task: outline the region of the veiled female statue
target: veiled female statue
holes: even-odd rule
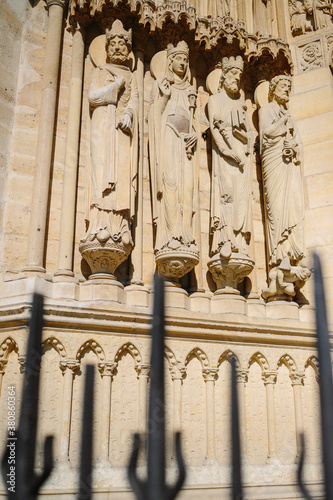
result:
[[[209,97],[208,104],[208,116],[213,140],[212,149],[211,225],[212,240],[211,251],[212,259],[208,265],[219,288],[228,288],[228,293],[237,293],[237,284],[253,269],[253,262],[249,257],[249,246],[251,235],[251,217],[252,191],[251,187],[253,136],[248,116],[246,103],[240,98],[240,83],[243,70],[243,60],[241,56],[222,59],[222,72],[216,94]]]
[[[166,66],[164,75],[156,80],[153,86],[148,116],[149,126],[149,147],[153,213],[153,217],[156,228],[155,250],[156,260],[160,273],[168,277],[176,279],[182,276],[197,264],[199,255],[195,242],[194,225],[194,216],[197,210],[198,190],[198,155],[197,151],[198,131],[198,125],[195,117],[196,97],[196,90],[190,85],[189,52],[187,44],[182,40],[175,48],[172,44],[168,44]]]
[[[91,115],[91,138],[90,142],[91,158],[90,207],[88,230],[80,245],[80,250],[90,266],[93,273],[113,274],[118,265],[127,258],[133,246],[130,225],[134,212],[136,185],[138,142],[138,92],[135,77],[128,66],[131,43],[131,30],[127,32],[120,21],[116,19],[111,30],[106,31],[107,63],[94,69],[89,90],[89,100]]]
[[[309,278],[310,272],[305,265],[304,230],[304,208],[302,158],[302,143],[297,129],[295,120],[288,110],[288,105],[291,88],[291,77],[283,75],[279,75],[271,80],[269,88],[269,104],[262,107],[259,111],[260,145],[265,199],[266,227],[270,271],[269,275],[270,279],[269,288],[263,291],[264,298],[290,296],[295,296],[294,282],[299,288]]]

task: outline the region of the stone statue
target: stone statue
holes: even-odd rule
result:
[[[269,103],[259,110],[260,151],[262,163],[266,219],[266,230],[270,272],[269,276],[270,280],[269,288],[263,291],[263,297],[271,299],[292,298],[296,293],[293,283],[297,284],[298,290],[309,277],[310,273],[305,263],[304,236],[304,208],[302,162],[302,146],[294,118],[288,111],[288,105],[291,89],[291,77],[283,75],[279,75],[271,80],[269,88]],[[275,268],[279,268],[277,272],[271,270]]]
[[[199,168],[197,148],[198,134],[198,124],[195,116],[196,100],[197,92],[190,84],[189,51],[186,42],[182,41],[176,46],[168,44],[167,51],[166,66],[163,77],[156,80],[153,86],[150,106],[148,114],[149,130],[149,146],[153,215],[153,219],[156,226],[155,252],[157,265],[161,274],[171,279],[176,280],[188,272],[198,263],[199,253],[195,242],[194,225],[194,216],[197,211],[198,201],[198,176]]]
[[[214,18],[220,16],[218,17],[223,17],[231,15],[230,14],[230,0],[208,0],[208,16]],[[201,3],[199,0],[199,4]],[[199,10],[200,12],[200,7]]]
[[[311,21],[307,19],[307,16],[312,14],[313,9],[310,0],[289,0],[288,4],[289,6],[289,10],[291,26],[291,30],[293,35],[299,35],[304,33],[308,31],[312,31]]]
[[[237,284],[253,269],[253,262],[249,257],[249,246],[251,235],[251,210],[252,192],[251,188],[253,136],[247,113],[247,107],[245,103],[240,97],[240,82],[243,71],[243,60],[241,56],[222,59],[222,73],[217,94],[208,97],[208,116],[213,140],[212,155],[211,223],[212,242],[211,251],[213,258],[209,261],[208,265],[219,288],[227,288],[228,293],[238,293]],[[232,280],[226,278],[233,275]]]
[[[131,29],[127,33],[120,20],[115,20],[111,30],[106,30],[107,63],[94,69],[89,90],[89,99],[91,115],[91,174],[89,226],[85,237],[81,240],[80,251],[90,266],[93,274],[105,273],[112,275],[119,264],[128,258],[133,246],[130,225],[134,212],[136,185],[138,142],[138,92],[135,77],[128,67],[129,57],[131,49]]]
[[[314,0],[313,7],[314,18],[315,28],[318,29],[329,27],[332,27],[333,23],[333,6],[331,0]]]
[[[253,15],[254,29],[254,33],[259,36],[267,36],[272,34],[271,20],[270,5],[270,0],[253,0]]]

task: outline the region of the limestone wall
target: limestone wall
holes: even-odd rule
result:
[[[320,444],[318,414],[319,399],[317,361],[313,350],[314,338],[312,325],[306,324],[300,331],[298,322],[277,320],[240,327],[233,321],[237,316],[229,318],[229,322],[194,313],[186,319],[168,309],[166,349],[167,455],[170,478],[174,471],[172,432],[181,429],[183,447],[188,470],[187,484],[196,490],[206,484],[211,495],[217,485],[223,491],[229,483],[230,439],[230,355],[237,356],[238,383],[241,418],[242,449],[244,456],[244,480],[250,491],[252,486],[260,484],[269,497],[277,498],[274,488],[283,486],[288,499],[293,497],[290,485],[295,481],[297,454],[297,430],[305,429],[307,450],[306,469],[307,481],[316,485],[320,477]],[[106,310],[100,302],[99,310],[82,307],[79,315],[71,316],[75,310],[51,302],[46,305],[46,327],[44,331],[40,402],[39,442],[49,433],[56,434],[55,449],[57,467],[48,484],[49,489],[58,489],[59,498],[72,498],[70,491],[74,483],[79,459],[80,425],[84,371],[87,362],[96,366],[94,451],[95,462],[94,485],[101,491],[106,488],[112,498],[117,498],[117,490],[126,492],[127,484],[125,469],[131,448],[131,435],[135,430],[145,431],[149,382],[149,319],[137,308],[124,309],[121,330],[117,317],[118,309],[110,304]],[[20,387],[24,362],[26,329],[14,327],[1,344],[1,362],[6,364],[1,386],[2,402],[6,400],[7,385],[16,384],[18,405],[20,400]],[[66,314],[71,332],[61,318]],[[41,447],[40,443],[37,464],[41,463]],[[192,326],[200,321],[201,325],[195,328],[195,340]],[[130,318],[137,323],[134,330]],[[6,406],[1,403],[2,413]],[[272,335],[276,340],[272,346]]]
[[[4,216],[7,197],[7,187],[8,175],[10,167],[15,110],[20,64],[22,45],[22,34],[27,13],[31,10],[29,2],[13,1],[2,1],[0,8],[0,28],[1,32],[0,51],[0,67],[1,75],[0,98],[0,135],[1,139],[0,146],[0,245],[1,262],[0,267],[2,273],[4,265],[3,257],[4,243]]]

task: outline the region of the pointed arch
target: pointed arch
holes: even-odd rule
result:
[[[252,355],[249,361],[248,365],[248,369],[250,368],[252,364],[256,362],[260,367],[262,371],[269,371],[270,369],[270,367],[267,359],[262,353],[258,352],[256,352],[256,353]]]
[[[229,349],[222,353],[218,360],[217,367],[219,367],[224,361],[228,361],[230,362],[232,358],[235,358],[236,362],[236,368],[239,369],[240,367],[239,359],[238,358],[234,352]]]
[[[100,345],[94,340],[93,339],[89,339],[80,347],[76,355],[76,360],[81,361],[82,357],[83,357],[85,352],[91,350],[94,352],[98,359],[98,362],[102,362],[105,361],[105,355],[104,351]]]
[[[168,346],[165,346],[164,354],[168,362],[169,369],[179,365],[179,362],[178,362],[174,353]]]
[[[56,338],[52,336],[52,337],[47,338],[46,340],[42,342],[42,351],[44,352],[47,347],[49,346],[55,349],[59,355],[63,360],[67,358],[67,353],[65,348],[61,341]]]
[[[120,358],[122,357],[125,352],[127,352],[131,355],[134,360],[136,366],[138,366],[142,361],[142,357],[138,348],[131,342],[127,342],[120,347],[117,352],[114,359],[114,362],[118,363]]]
[[[9,337],[3,341],[0,346],[0,358],[1,360],[8,359],[9,356],[12,351],[14,351],[18,354],[19,352],[18,345],[15,340],[11,337]]]
[[[297,367],[296,363],[292,357],[288,354],[283,354],[285,355],[281,356],[277,364],[277,368],[282,367],[280,366],[284,365],[288,368],[289,372],[290,375],[297,372]]]
[[[191,360],[195,357],[200,361],[202,368],[202,369],[206,369],[210,367],[210,364],[207,356],[205,352],[201,349],[197,347],[191,350],[186,357],[185,362],[185,368]]]
[[[317,377],[319,376],[319,362],[318,358],[314,355],[310,356],[312,357],[309,357],[304,366],[304,371],[307,367],[311,366],[314,370]]]

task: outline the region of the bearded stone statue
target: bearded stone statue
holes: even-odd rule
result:
[[[138,92],[135,77],[129,68],[129,57],[131,49],[131,29],[127,33],[120,20],[115,20],[111,30],[106,30],[106,41],[107,63],[94,69],[89,90],[89,99],[91,118],[90,130],[91,172],[89,226],[85,237],[81,240],[80,251],[90,266],[93,275],[103,273],[112,277],[115,270],[129,255],[133,247],[130,226],[134,211],[138,154]]]
[[[269,103],[261,108],[259,112],[260,150],[262,164],[266,220],[266,228],[269,264],[269,287],[263,291],[263,297],[271,300],[282,299],[290,300],[304,284],[311,274],[305,263],[304,228],[304,206],[302,160],[302,145],[295,120],[288,110],[288,105],[291,89],[291,77],[283,75],[279,75],[271,80],[269,88]]]
[[[248,116],[246,103],[240,98],[240,84],[243,71],[243,60],[241,56],[222,59],[222,72],[217,93],[209,97],[208,104],[208,115],[213,141],[212,150],[211,226],[212,241],[211,250],[212,259],[207,263],[220,292],[238,294],[237,286],[253,268],[254,263],[249,257],[249,245],[251,236],[252,202],[251,175],[252,171],[253,147],[253,136]]]

